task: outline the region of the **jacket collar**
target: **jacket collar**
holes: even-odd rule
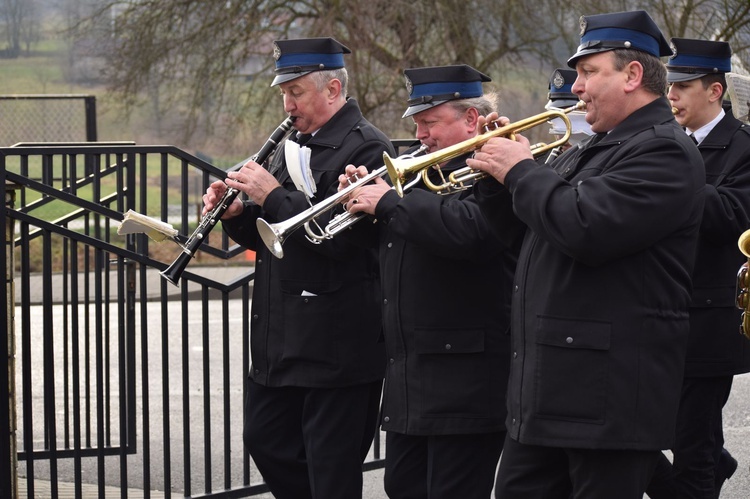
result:
[[[306,145],[313,145],[327,147],[337,149],[341,147],[346,137],[352,129],[356,127],[362,116],[360,109],[355,99],[348,97],[346,102],[338,112],[325,123]]]
[[[659,97],[650,103],[636,110],[612,130],[600,143],[600,145],[605,145],[613,143],[620,143],[647,129],[657,125],[666,124],[671,121],[675,126],[679,126],[673,116],[670,103],[666,97]]]
[[[735,118],[731,111],[725,113],[725,116],[714,127],[700,144],[701,148],[705,147],[718,148],[724,148],[728,146],[731,141],[734,134],[737,130],[743,126],[743,123]]]

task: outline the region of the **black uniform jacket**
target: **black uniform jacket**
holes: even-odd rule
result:
[[[706,168],[706,199],[695,266],[693,298],[690,311],[691,329],[685,374],[689,377],[720,376],[750,372],[750,341],[739,332],[741,311],[734,306],[736,278],[736,271],[746,259],[738,249],[737,242],[740,234],[750,227],[750,127],[736,120],[729,109],[725,116],[698,146]]]
[[[510,292],[517,251],[507,250],[489,228],[476,203],[471,189],[447,195],[438,195],[426,189],[420,181],[401,198],[392,190],[382,197],[376,208],[377,223],[374,227],[379,236],[383,322],[388,361],[381,416],[382,429],[410,435],[446,435],[504,431],[505,397],[508,376]],[[446,174],[458,167],[466,166],[464,156],[442,167]],[[432,170],[431,181],[442,183]]]
[[[381,340],[380,294],[376,253],[337,238],[316,245],[306,240],[303,229],[296,230],[284,243],[284,258],[274,258],[259,237],[255,221],[259,216],[271,223],[286,220],[309,207],[305,195],[297,190],[287,174],[282,143],[268,168],[283,185],[269,194],[262,208],[248,202],[240,216],[223,222],[224,229],[235,241],[257,252],[251,315],[251,375],[255,382],[268,386],[341,387],[383,379],[385,365],[384,348]],[[313,204],[337,192],[339,175],[347,164],[381,166],[384,152],[394,153],[389,139],[363,117],[356,102],[350,98],[342,109],[305,145],[311,149],[311,169],[317,188]],[[331,213],[326,213],[318,219],[324,228]]]
[[[508,215],[495,205],[511,192],[515,213],[527,226],[515,276],[512,315],[512,356],[508,396],[508,435],[522,443],[558,447],[612,449],[669,449],[673,439],[689,329],[688,309],[691,290],[691,276],[704,200],[705,174],[698,150],[674,120],[667,98],[660,98],[634,112],[607,135],[599,133],[582,146],[569,149],[548,167],[527,159],[517,164],[506,176],[507,191],[485,180],[477,183],[476,195],[492,225],[502,232]]]

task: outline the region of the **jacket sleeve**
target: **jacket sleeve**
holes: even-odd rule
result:
[[[452,259],[484,260],[496,255],[503,250],[503,245],[495,232],[491,231],[472,193],[461,195],[440,195],[421,189],[412,189],[402,199],[393,191],[387,193],[376,206],[376,214],[379,220],[388,225],[390,230],[402,238],[425,248],[433,254]]]
[[[638,252],[653,245],[657,241],[680,230],[694,215],[690,209],[697,206],[702,209],[705,183],[703,169],[696,168],[697,151],[690,152],[674,137],[653,135],[620,145],[602,162],[593,161],[586,165],[588,176],[578,175],[573,185],[551,169],[540,166],[531,160],[524,160],[511,169],[506,178],[506,185],[513,195],[513,206],[518,217],[541,238],[571,257],[587,265],[599,265],[620,257]]]
[[[735,242],[740,234],[750,226],[750,133],[738,130],[725,158],[725,165],[729,167],[725,177],[716,185],[707,182],[706,189],[706,199],[700,231],[702,237],[710,240],[717,244]]]

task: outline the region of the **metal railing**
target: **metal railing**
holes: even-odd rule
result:
[[[247,497],[268,491],[242,445],[242,421],[245,379],[250,365],[248,321],[253,271],[244,249],[234,244],[220,231],[214,231],[175,288],[159,275],[181,251],[173,242],[153,243],[143,234],[119,236],[115,229],[128,209],[170,222],[183,234],[190,234],[200,218],[201,196],[211,181],[224,176],[224,171],[175,147],[96,143],[92,144],[24,144],[0,149],[0,178],[6,205],[0,227],[14,236],[0,251],[6,274],[16,277],[2,292],[6,297],[5,322],[15,326],[0,337],[0,448],[8,449],[6,438],[17,438],[17,471],[12,456],[0,455],[0,497],[12,497],[9,485],[17,472],[25,484],[18,497],[35,497],[38,482],[54,498],[71,483],[76,497],[83,497],[84,487],[95,487],[100,498],[109,486],[119,487],[123,498],[134,488],[144,496]],[[363,468],[367,470],[383,467],[379,435]],[[4,431],[12,428],[6,405],[14,393],[18,411],[17,434]],[[394,141],[397,147],[404,147],[413,141]],[[11,207],[7,201],[12,190],[16,195]],[[10,373],[11,359],[15,359],[15,371]]]

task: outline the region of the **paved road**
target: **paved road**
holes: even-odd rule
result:
[[[171,337],[164,352],[160,331],[159,303],[149,303],[149,322],[145,339],[149,353],[148,369],[150,413],[150,452],[152,489],[163,490],[165,468],[171,469],[172,491],[179,497],[184,484],[182,438],[184,421],[190,421],[193,434],[188,451],[193,460],[191,475],[193,494],[201,493],[204,480],[204,442],[200,425],[193,427],[192,421],[201,419],[204,402],[209,399],[217,420],[212,422],[214,442],[211,446],[214,469],[212,480],[215,489],[223,484],[223,471],[221,461],[224,449],[220,439],[223,434],[221,415],[223,390],[221,386],[222,359],[220,345],[209,345],[212,380],[217,380],[218,388],[211,388],[209,397],[203,393],[200,378],[192,378],[202,367],[204,346],[201,341],[200,326],[190,326],[198,331],[187,339],[188,347],[184,352],[181,348],[182,341],[177,334]],[[750,389],[750,374],[736,377],[732,394],[724,411],[726,446],[740,463],[737,473],[725,486],[721,497],[727,499],[750,499]],[[137,489],[142,482],[143,468],[142,416],[143,402],[140,370],[137,374],[138,393],[137,408],[137,445],[138,453],[128,458],[128,478],[130,486]],[[236,456],[241,438],[241,413],[242,373],[235,370],[230,374],[232,429],[232,451]],[[168,388],[170,403],[170,435],[167,439],[172,450],[169,464],[164,464],[164,423],[162,403],[164,387],[160,385],[165,366],[169,366],[170,382]],[[382,487],[383,470],[376,470],[365,473],[364,499],[387,499]],[[188,395],[191,412],[187,419],[182,412],[182,373],[184,364],[189,365],[192,381]],[[107,485],[119,485],[119,466],[113,457],[107,466]],[[203,309],[189,306],[189,322],[194,325],[201,324]],[[180,302],[168,302],[170,322],[179,320],[181,309]],[[220,313],[213,308],[220,305],[213,299],[208,312],[213,326],[218,328]],[[71,466],[60,465],[59,478],[61,482],[72,482]],[[37,480],[43,480],[49,476],[47,467],[39,461],[34,469]],[[86,481],[96,480],[96,467],[94,462],[86,465],[84,471]],[[230,362],[235,369],[240,365],[238,348],[232,348]],[[35,332],[31,342],[32,348],[41,351],[41,333]],[[43,414],[40,397],[34,397],[35,415]],[[241,345],[241,338],[234,331],[229,338],[230,345]],[[239,317],[232,317],[230,327],[232,331],[239,330]],[[33,381],[37,387],[40,382],[41,370],[35,370]],[[96,489],[87,487],[86,497],[96,497]],[[26,465],[22,462],[19,470],[22,477],[26,475]],[[119,440],[116,424],[112,436],[113,442]],[[43,498],[44,482],[40,481],[37,488]],[[232,473],[240,477],[237,465],[232,464]],[[32,312],[32,317],[41,316],[41,308]],[[137,356],[139,370],[141,365],[140,343]],[[127,497],[140,497],[132,488]],[[61,307],[55,306],[55,317],[62,313]],[[263,494],[261,499],[272,499],[271,494]],[[17,360],[21,358],[20,345]],[[21,380],[20,371],[16,381]]]

